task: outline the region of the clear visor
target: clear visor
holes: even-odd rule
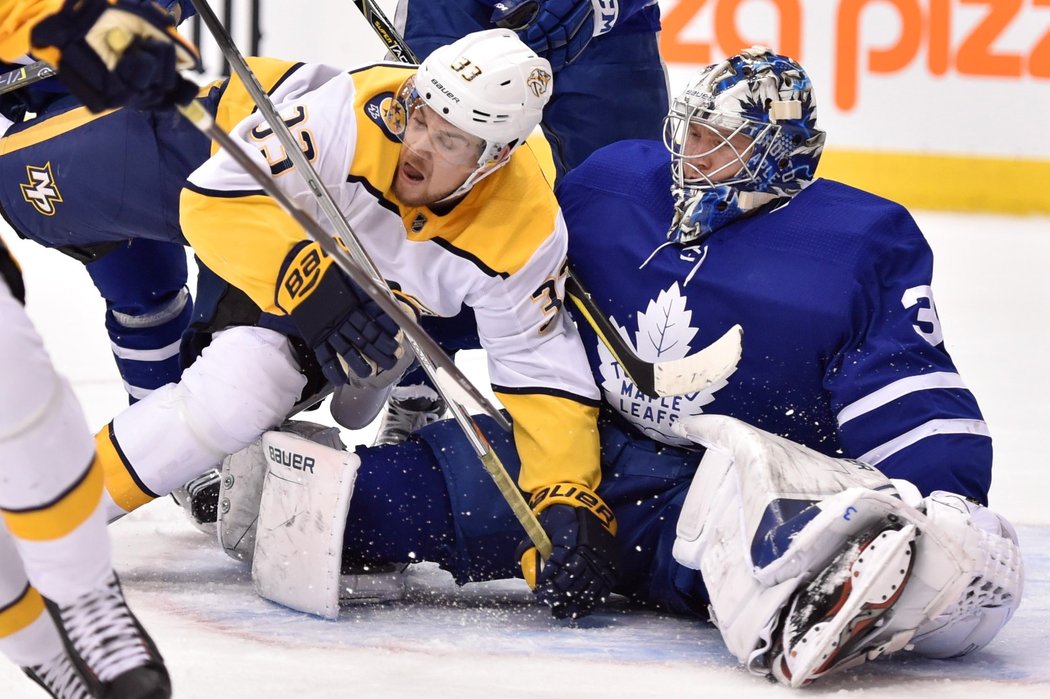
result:
[[[689,105],[676,100],[664,123],[664,145],[672,155],[672,167],[676,186],[705,189],[712,186],[738,184],[755,179],[758,167],[765,158],[765,153],[757,154],[755,148],[764,143],[767,151],[772,140],[764,137],[776,126]]]
[[[404,146],[422,156],[429,154],[457,167],[479,166],[486,148],[485,141],[464,131],[442,118],[427,104],[414,87],[414,78],[409,78],[401,87],[386,116],[387,125],[393,133],[399,136]]]

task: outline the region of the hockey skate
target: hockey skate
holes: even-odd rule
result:
[[[886,649],[885,642],[891,640],[880,633],[909,580],[914,558],[914,541],[918,533],[914,525],[884,522],[849,540],[844,550],[812,581],[792,598],[782,619],[778,645],[771,651],[771,672],[778,682],[794,687],[801,687],[824,675],[858,665],[881,655]]]
[[[373,446],[397,444],[405,441],[411,434],[443,417],[447,407],[445,402],[435,390],[427,386],[421,385],[397,386],[392,390]]]
[[[219,470],[213,468],[176,489],[171,494],[172,498],[185,512],[190,521],[196,529],[212,537],[216,537],[220,481],[221,475]]]
[[[161,656],[150,637],[127,606],[115,572],[101,587],[82,596],[71,604],[61,607],[49,600],[47,605],[59,628],[71,660],[91,691],[92,695],[109,699],[168,699],[171,695],[170,679]]]
[[[46,690],[50,697],[57,699],[91,699],[91,692],[86,682],[75,666],[67,652],[63,649],[61,653],[49,662],[43,664],[22,668],[25,674]]]
[[[360,565],[344,561],[341,568],[340,583],[340,603],[346,605],[383,603],[399,601],[404,598],[406,591],[405,582],[407,563],[397,563],[373,565]]]

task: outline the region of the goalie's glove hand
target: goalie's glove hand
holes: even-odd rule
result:
[[[553,70],[558,70],[577,59],[593,38],[610,30],[616,21],[618,0],[502,0],[496,4],[491,20],[494,25],[515,30],[527,45],[550,62]],[[596,23],[596,13],[599,19]]]
[[[197,95],[198,85],[180,76],[179,69],[200,67],[199,56],[193,46],[176,32],[171,16],[160,6],[150,2],[135,2],[131,0],[67,0],[58,12],[42,20],[32,29],[31,38],[34,54],[56,66],[60,77],[72,93],[94,112],[125,105],[140,109],[153,109],[188,103]]]
[[[615,540],[616,520],[610,508],[593,492],[577,484],[558,484],[537,492],[530,501],[541,525],[552,541],[553,553],[545,562],[530,540],[520,543],[517,552],[524,578],[537,597],[551,607],[553,616],[560,619],[585,617],[609,597],[618,578],[619,558]]]
[[[277,305],[288,313],[304,339],[312,348],[326,378],[335,385],[346,384],[349,370],[361,378],[375,375],[379,370],[392,369],[403,353],[400,328],[362,289],[338,268],[316,243],[304,241],[290,251],[279,276]]]

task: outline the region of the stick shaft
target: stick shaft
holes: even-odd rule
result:
[[[400,306],[323,184],[245,61],[205,0],[191,0],[234,70],[240,77],[264,118],[285,147],[286,152],[353,254],[348,256],[321,227],[296,207],[268,176],[241,150],[233,140],[212,122],[203,130],[223,147],[307,232],[402,328],[419,361],[442,393],[456,421],[526,532],[544,559],[549,557],[553,547],[550,540],[496,454],[467,410],[448,390],[448,381],[441,378],[443,373],[448,375],[504,428],[510,428],[505,418],[484,398],[440,348]],[[212,121],[202,107],[196,115],[183,114],[197,125],[202,113]]]

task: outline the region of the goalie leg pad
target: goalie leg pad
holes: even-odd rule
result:
[[[257,525],[264,480],[269,465],[264,444],[265,434],[250,445],[224,459],[221,469],[217,526],[219,542],[225,552],[234,559],[251,562],[254,555]],[[346,450],[337,428],[324,426],[310,422],[289,420],[282,425],[279,431],[296,435],[338,451]]]
[[[987,645],[1010,619],[1020,603],[1024,585],[1024,566],[1015,530],[1004,517],[961,496],[943,491],[935,491],[923,501],[929,522],[927,529],[943,532],[943,537],[960,544],[962,565],[960,576],[967,583],[939,613],[933,614],[918,629],[912,642],[915,652],[927,657],[946,658],[962,656],[980,649]]]
[[[708,447],[686,498],[679,520],[673,554],[679,564],[701,571],[710,596],[710,611],[730,651],[756,674],[768,675],[768,656],[782,611],[794,593],[834,559],[852,537],[877,525],[895,519],[906,522],[917,521],[922,515],[894,496],[895,488],[881,473],[864,464],[828,457],[730,418],[711,415],[682,420],[678,428],[681,434]]]
[[[256,590],[262,597],[297,610],[333,619],[339,615],[340,575],[344,531],[349,504],[360,462],[356,454],[334,449],[289,433],[269,432],[263,436],[263,449],[268,465],[262,489],[252,571],[252,577]]]

